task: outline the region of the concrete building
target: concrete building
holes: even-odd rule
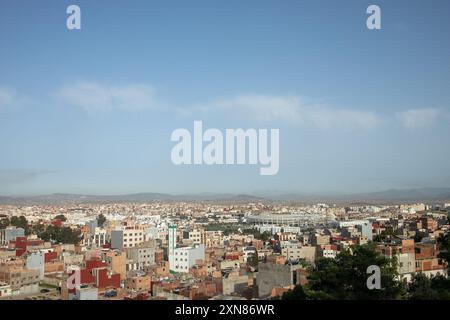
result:
[[[237,272],[232,272],[222,279],[223,294],[226,295],[230,295],[236,293],[238,294],[241,293],[248,288],[249,276],[246,274],[240,274],[240,273],[236,271]]]
[[[175,272],[175,263],[176,265],[175,256],[175,251],[177,244],[177,229],[176,225],[170,225],[168,229],[168,248],[167,252],[169,260],[170,270],[170,271]]]
[[[15,241],[17,237],[24,237],[24,229],[22,228],[18,228],[14,226],[11,226],[0,230],[0,246],[4,246],[8,245],[10,241]]]
[[[140,245],[144,242],[144,234],[143,230],[138,228],[132,227],[127,227],[117,230],[112,230],[111,235],[111,247],[114,249],[119,249],[128,248]]]
[[[27,294],[33,294],[39,292],[39,270],[35,270],[25,269],[23,260],[12,260],[0,264],[0,282],[10,286],[11,293],[12,295]]]
[[[341,229],[346,228],[353,227],[357,229],[360,233],[361,235],[367,237],[371,242],[373,239],[372,223],[370,221],[366,220],[353,220],[351,221],[341,221],[339,222],[339,226]]]
[[[135,276],[127,278],[125,282],[125,289],[132,292],[150,292],[151,288],[151,277],[148,275],[144,275],[140,276]]]
[[[148,266],[155,265],[155,253],[156,249],[153,247],[143,245],[139,247],[127,248],[126,251],[126,255],[128,260],[127,263],[127,272],[135,270],[144,270]]]
[[[293,285],[298,284],[299,279],[298,279],[296,270],[300,268],[300,265],[291,265],[271,263],[259,263],[258,268],[258,272],[257,276],[256,281],[258,288],[258,296],[262,299],[267,298],[271,295],[273,287],[287,287]]]
[[[187,240],[186,241],[191,244],[204,244],[206,243],[206,239],[205,234],[203,231],[199,230],[185,230],[187,231],[183,231],[183,241]]]
[[[26,268],[32,270],[37,270],[39,274],[39,280],[43,280],[44,276],[45,268],[45,254],[46,253],[38,251],[40,252],[33,252],[27,255],[26,260]]]
[[[405,280],[410,283],[412,276],[416,271],[415,247],[413,239],[404,239],[402,240],[398,239],[392,243],[388,244],[383,244],[378,246],[378,250],[387,257],[397,259],[397,270],[399,274],[401,280]]]
[[[257,255],[257,251],[255,247],[253,246],[246,246],[242,248],[243,252],[243,260],[244,262],[248,262],[250,257]]]
[[[107,242],[107,231],[104,229],[96,227],[93,232],[89,236],[89,237],[86,242],[86,245],[90,247],[100,247],[104,246]]]
[[[329,244],[330,242],[330,235],[318,234],[312,234],[310,238],[310,243],[313,245],[322,245]]]
[[[0,298],[3,297],[7,297],[12,295],[12,290],[10,285],[4,282],[0,282]]]
[[[114,250],[110,251],[108,251],[104,253],[103,254],[103,260],[105,261],[108,266],[109,270],[113,272],[113,273],[120,274],[120,279],[125,279],[126,277],[126,268],[127,262],[126,253],[120,251]]]
[[[317,255],[322,257],[327,258],[335,259],[339,252],[338,249],[337,245],[333,244],[329,244],[325,245],[317,246]]]
[[[285,260],[293,261],[297,261],[302,257],[301,252],[302,245],[301,244],[298,240],[293,240],[289,241],[284,241],[280,242],[281,250],[281,254],[287,259]]]
[[[188,273],[191,267],[195,265],[199,261],[204,261],[205,257],[205,249],[204,245],[200,245],[193,247],[183,247],[174,249],[174,252],[172,260],[170,263],[171,267],[171,271],[176,272],[184,273]]]
[[[75,289],[75,293],[73,296],[73,300],[98,300],[98,288],[86,286],[81,286],[83,287],[78,287]]]
[[[96,219],[92,219],[94,220],[91,220],[87,222],[86,221],[86,225],[89,229],[89,231],[91,235],[95,233],[95,232],[98,227],[98,221]]]

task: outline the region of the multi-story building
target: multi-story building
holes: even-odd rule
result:
[[[27,254],[26,259],[26,268],[32,270],[37,270],[39,273],[39,280],[41,280],[44,278],[45,266],[45,252],[37,251],[38,252],[34,252]]]
[[[433,275],[434,276],[439,274],[442,275],[446,275],[447,271],[442,261],[439,257],[439,251],[435,243],[415,243],[415,262],[416,272],[421,272],[429,276]]]
[[[293,240],[289,241],[281,241],[280,243],[281,249],[281,253],[287,260],[292,261],[296,261],[300,259],[301,257],[301,250],[302,246],[300,242],[297,240]]]
[[[397,270],[400,276],[401,280],[411,281],[413,275],[416,271],[415,262],[416,256],[415,258],[414,239],[397,239],[392,242],[387,244],[383,244],[378,246],[378,250],[384,255],[389,258],[396,258],[397,262]]]
[[[191,267],[195,265],[199,261],[204,261],[205,257],[205,250],[204,246],[200,244],[194,247],[183,247],[174,249],[174,252],[171,264],[171,271],[176,272],[184,273],[188,273]]]
[[[129,291],[136,292],[149,292],[151,289],[151,277],[148,275],[140,275],[136,276],[128,277],[125,282],[125,289]]]
[[[327,258],[335,259],[339,252],[338,250],[338,246],[334,244],[329,244],[325,245],[317,246],[317,254],[322,257]]]
[[[296,270],[300,268],[300,265],[290,265],[275,263],[268,262],[266,263],[259,263],[258,268],[258,273],[256,278],[256,282],[258,287],[258,292],[259,298],[268,298],[271,294],[274,287],[289,287],[295,285],[299,283]]]
[[[39,274],[39,270],[32,270],[25,268],[23,260],[10,260],[12,261],[7,261],[0,264],[0,282],[4,283],[10,286],[11,294],[30,294],[39,292],[39,281],[40,276]]]
[[[127,227],[117,230],[112,230],[111,235],[111,247],[114,249],[118,249],[129,248],[137,246],[141,244],[145,241],[144,238],[144,234],[143,230],[137,227]]]
[[[11,226],[4,229],[0,229],[0,246],[4,246],[8,245],[10,241],[15,241],[17,237],[24,237],[24,229],[22,228],[18,228],[14,226]]]
[[[155,265],[155,251],[156,251],[155,247],[147,246],[143,245],[138,247],[128,248],[126,250],[126,255],[128,260],[127,263],[127,272],[135,270],[144,270],[148,266]]]
[[[10,285],[4,282],[0,282],[0,298],[3,297],[7,297],[12,295],[12,290]]]
[[[196,230],[198,229],[194,230],[187,230],[183,232],[183,240],[187,240],[189,243],[194,244],[204,244],[206,243],[206,239],[205,232],[201,230]]]
[[[107,232],[106,230],[102,228],[96,227],[88,236],[84,244],[90,247],[100,247],[104,246],[107,242]]]
[[[103,259],[106,263],[111,271],[114,273],[120,274],[121,279],[125,279],[126,277],[126,269],[127,261],[126,254],[127,253],[116,250],[112,250],[103,253]]]

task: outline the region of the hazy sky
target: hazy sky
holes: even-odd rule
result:
[[[316,192],[361,192],[390,188],[435,187],[450,186],[450,1],[333,1],[267,0],[49,1],[0,0],[0,195],[37,194],[60,192],[106,194],[141,192],[231,192],[248,193],[265,190]],[[177,128],[193,129],[193,120],[202,120],[205,128],[280,128],[280,170],[276,176],[259,176],[259,166],[174,166],[170,159],[172,131]],[[382,30],[371,31],[366,28],[366,8],[371,4],[380,5],[382,14]],[[77,3],[81,8],[82,30],[66,29],[66,7]]]

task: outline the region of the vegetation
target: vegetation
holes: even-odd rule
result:
[[[23,228],[25,230],[25,234],[29,235],[30,231],[28,226],[28,222],[24,216],[16,217],[18,216],[14,216],[10,218],[10,225],[15,226],[19,228]]]
[[[68,227],[62,227],[62,228],[49,225],[46,230],[37,235],[44,241],[49,241],[55,243],[74,244],[78,244],[80,240],[80,231],[76,230],[76,231]]]
[[[54,220],[59,220],[63,222],[67,221],[67,218],[62,214],[56,216],[55,215]]]
[[[271,233],[267,231],[265,231],[262,233],[259,232],[259,230],[252,228],[247,228],[249,229],[244,229],[243,232],[245,234],[250,234],[254,236],[256,240],[257,239],[266,242],[271,239]]]
[[[443,300],[450,300],[450,280],[443,276],[428,277],[422,273],[418,273],[413,276],[412,281],[408,287],[408,295],[409,299],[414,300],[434,300],[438,299]]]
[[[293,299],[297,297],[310,300],[327,299],[352,300],[359,299],[400,299],[405,293],[405,288],[403,283],[397,281],[396,260],[385,257],[375,250],[375,245],[372,243],[366,245],[351,247],[353,248],[341,252],[335,259],[325,258],[318,258],[314,267],[310,267],[310,273],[308,285],[300,290],[298,288],[284,294],[281,299]],[[370,290],[367,286],[367,279],[370,275],[366,273],[367,268],[372,265],[376,265],[380,267],[382,288],[378,290]]]
[[[294,289],[291,289],[286,292],[281,296],[281,300],[304,300],[308,297],[307,296],[302,286],[295,286]]]
[[[103,214],[99,214],[101,215],[98,215],[97,219],[97,223],[98,227],[103,227],[107,219],[106,218]]]
[[[240,225],[235,223],[231,224],[217,223],[213,223],[206,226],[206,228],[207,231],[223,231],[224,236],[225,235],[228,235],[232,233],[237,233],[240,227]]]
[[[437,299],[450,300],[450,279],[442,275],[428,277],[422,273],[415,274],[408,285],[398,280],[398,275],[396,271],[397,262],[382,255],[375,250],[374,242],[366,245],[352,247],[351,250],[342,251],[335,259],[321,258],[317,259],[315,266],[309,268],[310,274],[308,278],[308,284],[304,286],[297,286],[282,295],[281,300],[311,300],[334,299],[346,300],[365,299],[396,299],[429,300]],[[380,267],[381,275],[381,289],[368,290],[366,283],[369,276],[366,271],[369,265],[376,265]],[[447,235],[439,239],[441,250],[440,258],[448,263],[450,259],[449,251],[450,245],[450,237]]]
[[[443,259],[447,264],[447,270],[449,273],[450,269],[450,233],[448,233],[444,236],[442,236],[438,238],[438,242],[440,249],[440,251],[439,258]]]

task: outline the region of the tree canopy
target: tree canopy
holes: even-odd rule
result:
[[[67,221],[67,218],[62,214],[60,214],[56,216],[55,215],[54,220],[59,220],[63,222]]]
[[[402,297],[405,293],[404,283],[397,281],[398,274],[396,270],[396,260],[387,258],[375,250],[375,245],[370,243],[342,251],[335,259],[325,258],[318,258],[314,266],[310,267],[310,274],[308,278],[308,284],[302,289],[306,299],[337,299],[342,300],[365,299],[397,299]],[[367,268],[372,265],[376,265],[380,268],[381,278],[381,289],[376,289],[370,290],[367,286],[367,279],[371,274],[367,274]],[[300,291],[297,291],[297,294],[291,293],[285,297],[301,296]]]
[[[78,244],[80,240],[80,232],[77,230],[73,230],[69,227],[55,227],[50,225],[42,232],[38,235],[41,239],[45,241],[49,241],[57,243],[70,244]]]
[[[103,227],[105,222],[106,222],[107,219],[106,218],[103,214],[99,214],[101,215],[98,215],[97,220],[97,224],[99,227]]]

